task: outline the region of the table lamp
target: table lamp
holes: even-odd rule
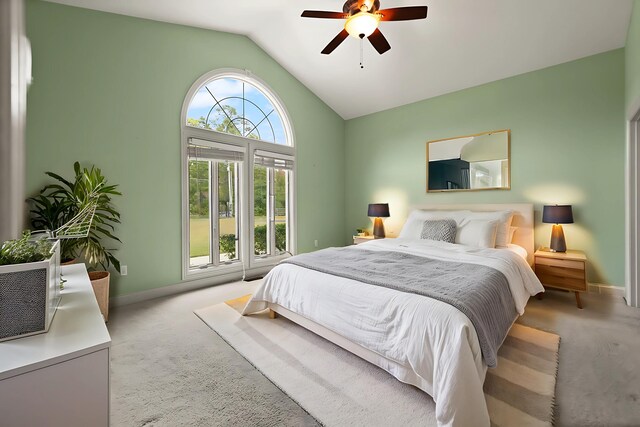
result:
[[[368,204],[368,217],[375,217],[374,224],[374,229],[373,234],[375,238],[384,238],[385,236],[384,226],[382,220],[382,218],[390,217],[389,210],[389,205],[386,203],[379,204]]]
[[[573,223],[572,209],[571,205],[545,205],[543,208],[543,213],[542,222],[554,224],[552,230],[550,245],[550,250],[553,252],[566,252],[566,244],[562,226],[559,224],[566,224]]]

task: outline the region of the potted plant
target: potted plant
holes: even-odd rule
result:
[[[28,199],[32,206],[30,213],[30,220],[33,230],[41,230],[52,231],[57,229],[62,226],[73,218],[77,209],[75,201],[55,196],[48,196],[49,191],[45,186],[37,196],[32,197]],[[60,248],[61,264],[66,265],[75,262],[77,255],[77,242],[73,239],[64,239],[60,241]]]
[[[46,332],[54,315],[59,299],[59,250],[58,243],[43,239],[32,241],[30,232],[26,231],[20,239],[4,242],[0,248],[0,341]]]
[[[113,253],[114,249],[107,247],[108,242],[122,242],[113,234],[116,224],[120,223],[120,215],[113,203],[112,196],[121,195],[116,185],[109,185],[98,167],[82,168],[76,161],[73,166],[75,175],[72,181],[52,172],[45,173],[57,182],[44,187],[36,197],[30,199],[35,206],[32,212],[32,225],[37,226],[42,224],[50,230],[76,216],[90,203],[95,203],[95,212],[90,222],[86,236],[70,240],[65,248],[67,257],[76,254],[89,264],[89,275],[102,313],[106,322],[108,318],[108,303],[110,274],[108,268],[112,265],[120,273],[120,263]],[[103,270],[95,270],[100,266]]]

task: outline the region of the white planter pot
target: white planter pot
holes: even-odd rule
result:
[[[8,340],[47,332],[56,310],[60,299],[60,263],[59,242],[55,242],[50,259],[39,262],[0,266],[0,341]]]

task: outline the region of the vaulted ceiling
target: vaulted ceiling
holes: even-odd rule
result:
[[[573,60],[624,46],[632,8],[632,0],[381,0],[381,9],[402,6],[427,5],[430,11],[426,20],[399,22],[382,22],[379,27],[393,48],[381,56],[367,43],[364,47],[364,69],[360,69],[360,41],[350,37],[330,55],[321,55],[320,51],[342,29],[343,21],[300,18],[304,9],[341,11],[343,2],[338,0],[54,0],[60,3],[132,16],[247,35],[277,61],[345,119],[356,117]]]

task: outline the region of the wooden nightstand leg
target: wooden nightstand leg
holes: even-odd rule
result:
[[[581,301],[580,294],[577,290],[575,293],[576,303],[578,308],[581,309],[583,308]]]

